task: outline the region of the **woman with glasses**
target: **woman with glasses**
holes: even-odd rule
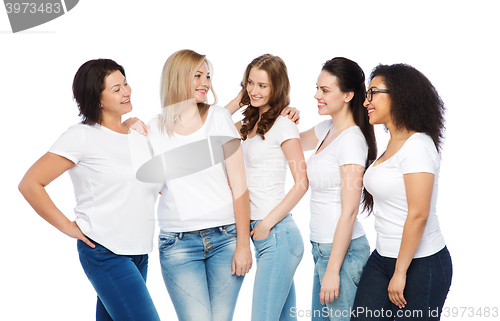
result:
[[[440,230],[436,209],[440,163],[440,153],[444,130],[444,105],[435,88],[425,76],[413,67],[403,64],[377,66],[371,73],[369,89],[364,104],[372,124],[385,124],[391,136],[385,151],[367,170],[364,179],[365,188],[373,195],[375,208],[375,228],[377,232],[377,244],[366,265],[360,281],[353,309],[354,317],[350,320],[439,320],[442,309],[451,283],[452,273],[451,258]]]

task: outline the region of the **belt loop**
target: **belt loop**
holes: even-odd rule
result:
[[[180,232],[178,236],[178,239],[181,240],[182,240],[183,232]]]
[[[224,234],[225,230],[222,226],[218,228],[220,229],[219,230],[221,234]]]

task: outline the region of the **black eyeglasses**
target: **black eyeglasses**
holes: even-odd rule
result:
[[[370,88],[366,93],[365,98],[369,101],[367,102],[371,102],[373,97],[373,93],[381,92],[382,93],[389,93],[389,90],[383,89],[378,89]]]

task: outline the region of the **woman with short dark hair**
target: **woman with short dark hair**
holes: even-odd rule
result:
[[[390,132],[391,137],[384,153],[367,170],[364,179],[365,188],[373,195],[375,208],[375,228],[377,232],[377,244],[365,267],[360,281],[353,308],[354,316],[351,320],[438,320],[451,284],[452,272],[451,258],[440,230],[436,209],[442,140],[444,131],[444,105],[435,88],[421,72],[406,64],[378,65],[372,72],[364,105],[367,109],[371,124],[384,124]]]
[[[131,89],[126,80],[124,68],[108,58],[89,61],[82,65],[76,73],[73,84],[73,94],[83,119],[81,123],[71,126],[27,172],[19,185],[19,190],[39,215],[66,235],[78,239],[77,245],[81,264],[98,295],[96,320],[160,320],[145,283],[148,265],[148,253],[152,251],[155,223],[154,206],[161,184],[140,182],[136,177],[136,165],[133,160],[144,154],[146,160],[149,155],[146,138],[122,125],[121,117],[132,110]],[[45,189],[47,185],[68,170],[73,183],[77,204],[75,208],[76,219],[72,222],[55,206]],[[137,155],[132,159],[130,151],[131,147]]]

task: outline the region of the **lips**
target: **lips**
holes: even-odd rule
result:
[[[201,94],[206,94],[208,90],[209,89],[196,89],[196,92],[203,93]]]
[[[374,112],[374,108],[367,108],[368,115],[369,115]]]
[[[120,103],[122,104],[126,104],[130,103],[130,99],[128,99],[122,102]]]
[[[327,104],[322,102],[318,102],[318,108],[322,108],[326,107]]]

